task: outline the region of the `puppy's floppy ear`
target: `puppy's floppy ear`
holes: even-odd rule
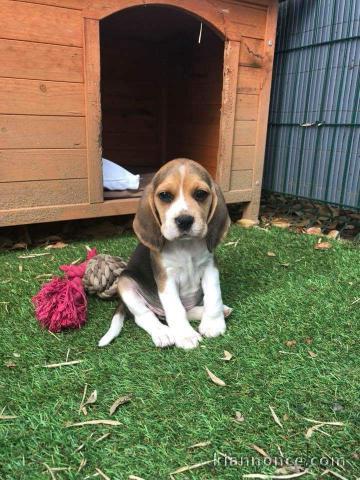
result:
[[[160,224],[154,202],[154,191],[152,183],[145,188],[136,213],[133,224],[133,228],[140,242],[152,250],[160,251],[164,242],[164,238],[161,233]]]
[[[230,225],[230,219],[224,197],[221,191],[219,186],[213,182],[212,187],[212,193],[213,199],[208,220],[208,232],[206,238],[207,246],[209,251],[212,252],[221,241],[226,234]]]

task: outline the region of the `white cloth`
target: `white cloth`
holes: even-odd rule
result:
[[[140,175],[135,175],[131,173],[122,167],[104,158],[102,159],[103,179],[103,186],[110,190],[125,190],[129,189],[134,190],[139,189]]]

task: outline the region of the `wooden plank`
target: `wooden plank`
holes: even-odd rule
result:
[[[237,94],[236,101],[235,120],[257,120],[258,110],[258,96],[256,95]]]
[[[255,150],[256,152],[255,146],[241,146],[235,145],[233,148],[232,163],[232,167],[231,165],[232,170],[248,170],[253,169],[255,160]]]
[[[225,43],[224,58],[224,69],[221,112],[220,123],[219,144],[216,179],[223,191],[229,190],[231,161],[234,136],[234,125],[236,101],[236,94],[238,71],[240,44],[239,42],[228,41]]]
[[[226,32],[229,38],[238,38],[239,32],[244,36],[260,39],[264,38],[266,26],[266,8],[262,7],[256,8],[252,5],[246,5],[245,3],[235,2],[232,3],[228,2],[221,2],[217,1],[227,21],[227,25]]]
[[[19,115],[0,115],[0,149],[17,148],[15,149],[38,148],[85,148],[85,121],[83,117],[70,117]]]
[[[253,121],[242,121],[236,120],[234,128],[234,145],[239,145],[248,146],[256,144],[256,136],[257,122]]]
[[[263,171],[265,151],[267,128],[270,97],[272,73],[275,44],[278,3],[276,0],[272,0],[268,10],[266,33],[266,41],[264,47],[264,75],[261,93],[259,98],[258,123],[256,138],[256,154],[253,175],[253,195],[252,200],[245,208],[243,214],[244,218],[248,218],[254,220],[258,219]]]
[[[85,203],[88,197],[87,186],[87,179],[69,179],[67,180],[60,180],[38,181],[22,182],[0,183],[0,204],[2,209],[7,210],[11,210],[19,208],[25,208],[41,206],[80,203]]]
[[[72,82],[83,82],[83,66],[82,49],[77,47],[62,46],[29,42],[2,39],[0,42],[0,77],[6,77],[50,80]]]
[[[233,203],[245,202],[249,202],[251,200],[252,196],[252,189],[247,189],[243,190],[233,190],[226,192],[224,192],[225,201],[230,204]]]
[[[230,186],[231,184],[230,190],[237,190],[250,189],[252,188],[253,174],[253,170],[237,170],[231,172],[231,181]]]
[[[247,95],[253,94],[258,95],[262,88],[262,84],[264,76],[263,69],[256,68],[243,66],[239,66],[239,71],[237,89],[237,93],[249,94]]]
[[[89,0],[31,0],[31,3],[38,4],[57,6],[57,7],[81,10],[85,7],[88,1]],[[29,0],[17,0],[15,1],[22,2],[29,2]]]
[[[63,45],[78,46],[82,46],[82,17],[79,11],[44,5],[40,5],[10,0],[0,0],[0,37],[7,39],[22,40]]]
[[[265,41],[246,37],[243,37],[241,42],[240,59],[240,65],[249,66],[257,68],[262,68],[264,63],[264,42]]]
[[[102,157],[101,120],[100,76],[100,51],[99,22],[91,19],[85,19],[84,24],[85,65],[86,111],[86,135],[87,155],[89,199],[90,203],[103,202]]]
[[[0,150],[0,182],[8,182],[38,180],[63,179],[72,178],[87,178],[86,151],[83,149],[10,149],[8,150]]]
[[[5,78],[0,78],[0,113],[5,114],[20,114],[51,115],[84,116],[85,112],[84,99],[84,89],[83,84],[77,83],[56,82],[36,80]]]
[[[130,199],[109,200],[103,203],[86,204],[77,204],[61,206],[62,205],[55,205],[43,207],[9,210],[0,210],[0,226],[6,226],[67,220],[75,219],[122,215],[135,213],[139,202],[139,198],[128,198]]]

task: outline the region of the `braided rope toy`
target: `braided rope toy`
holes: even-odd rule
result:
[[[126,266],[126,262],[119,257],[103,254],[96,255],[96,248],[88,251],[86,261],[78,265],[63,265],[59,267],[64,273],[64,277],[55,277],[49,282],[43,285],[41,289],[32,299],[35,309],[35,314],[41,326],[52,332],[58,332],[70,328],[79,328],[85,324],[87,316],[87,301],[86,292],[104,299],[110,299],[117,296],[117,286],[120,275]]]

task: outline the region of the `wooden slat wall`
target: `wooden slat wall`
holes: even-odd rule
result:
[[[258,123],[259,103],[259,96],[261,91],[264,74],[264,40],[267,15],[267,9],[259,6],[256,15],[258,19],[259,30],[256,35],[250,33],[245,29],[240,48],[237,94],[236,103],[233,147],[231,171],[230,190],[244,190],[253,188],[253,173],[255,165],[255,159]]]
[[[88,202],[86,151],[83,57],[83,21],[81,11],[81,0],[43,1],[0,0],[0,201],[0,210],[24,208],[49,205],[62,205]]]

